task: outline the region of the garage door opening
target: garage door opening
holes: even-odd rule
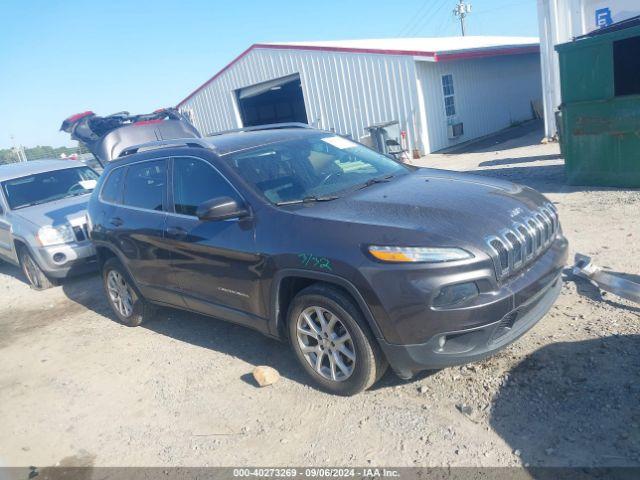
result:
[[[237,91],[238,105],[244,127],[276,123],[295,122],[308,123],[307,114],[305,109],[300,77],[296,74],[247,87]]]

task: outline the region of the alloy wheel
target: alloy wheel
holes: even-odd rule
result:
[[[344,381],[352,375],[355,367],[356,357],[353,341],[347,329],[338,316],[325,308],[317,306],[311,306],[302,311],[297,320],[296,330],[298,344],[308,364],[323,378],[334,381]]]
[[[108,271],[107,280],[107,289],[112,304],[120,315],[125,318],[129,317],[133,312],[133,307],[135,295],[125,279],[121,273],[115,270]]]
[[[27,278],[29,282],[37,288],[40,288],[41,286],[39,277],[37,267],[34,262],[30,255],[25,255],[23,260],[24,264],[24,271]]]

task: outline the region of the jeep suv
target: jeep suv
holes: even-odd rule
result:
[[[290,343],[297,360],[321,388],[336,394],[351,395],[370,387],[390,365],[401,378],[410,378],[414,373],[479,360],[516,340],[545,315],[559,294],[567,247],[554,206],[538,192],[516,184],[441,170],[412,168],[335,134],[308,128],[279,127],[228,133],[201,139],[153,143],[128,149],[126,155],[108,164],[88,205],[90,235],[95,245],[108,299],[119,321],[132,327],[153,316],[154,306],[164,305],[197,312],[249,327]]]

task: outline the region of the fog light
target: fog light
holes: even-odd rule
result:
[[[66,256],[64,253],[58,252],[53,255],[53,258],[54,262],[58,263],[62,263],[66,260]]]
[[[475,282],[464,283],[443,287],[433,301],[433,306],[438,308],[455,306],[466,303],[479,295],[479,291]]]

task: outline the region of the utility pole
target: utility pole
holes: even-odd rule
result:
[[[465,27],[465,18],[471,11],[471,4],[465,4],[463,0],[458,0],[459,3],[454,8],[453,12],[455,16],[459,17],[460,21],[461,31],[462,36],[465,36],[466,32]]]

